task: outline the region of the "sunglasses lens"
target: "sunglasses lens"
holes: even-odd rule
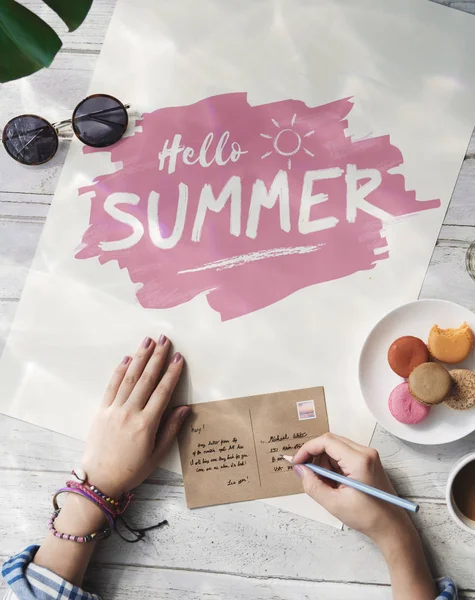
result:
[[[121,138],[127,129],[128,121],[128,117],[127,112],[123,105],[116,99],[106,95],[96,95],[85,99],[76,107],[73,117],[73,128],[76,135],[84,144],[95,147],[105,147],[113,144]]]
[[[50,123],[39,117],[32,115],[21,115],[13,119],[6,125],[2,135],[2,140],[5,148],[9,155],[20,163],[27,165],[38,165],[46,162],[54,156],[58,147],[58,138],[56,132]]]

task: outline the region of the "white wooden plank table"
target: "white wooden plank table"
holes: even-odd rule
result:
[[[91,572],[92,580],[106,598],[133,599],[163,598],[168,600],[225,599],[295,600],[309,598],[332,600],[390,599],[387,570],[378,552],[366,538],[347,529],[341,532],[257,502],[190,511],[185,508],[182,478],[161,470],[140,489],[130,516],[137,524],[147,524],[165,516],[171,525],[150,536],[148,541],[130,546],[115,538],[101,546]],[[0,560],[43,537],[52,494],[80,459],[83,443],[0,415]],[[404,443],[377,427],[373,442],[400,493],[421,503],[422,509],[416,520],[430,554],[434,575],[451,574],[463,590],[462,597],[475,599],[475,538],[454,527],[444,505],[445,480],[454,460],[475,448],[475,434],[452,445],[426,448]],[[64,136],[57,156],[44,167],[25,169],[0,152],[0,352],[8,332],[47,213],[70,139]],[[88,20],[76,33],[65,36],[65,45],[51,68],[17,82],[11,82],[0,87],[0,124],[22,112],[38,112],[53,121],[67,117],[79,100],[86,96],[89,82],[113,9],[115,0],[95,0]],[[475,237],[475,135],[466,154],[464,163],[421,293],[421,297],[449,299],[475,310],[475,285],[464,269],[465,250]],[[64,32],[64,27],[39,0],[28,0],[23,3],[33,8]],[[475,14],[475,0],[440,0],[443,4]]]

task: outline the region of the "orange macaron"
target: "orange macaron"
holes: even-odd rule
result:
[[[474,335],[467,323],[463,323],[459,328],[454,328],[442,329],[435,325],[431,328],[428,340],[428,347],[430,352],[433,357],[442,362],[449,364],[453,364],[461,362],[467,358],[473,348],[474,342]]]
[[[388,351],[388,361],[389,365],[394,372],[401,377],[408,378],[412,370],[416,367],[430,360],[429,351],[425,343],[419,338],[412,336],[404,336],[395,340],[391,345]]]

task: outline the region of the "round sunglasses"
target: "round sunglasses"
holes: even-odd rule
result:
[[[109,146],[117,142],[124,134],[128,125],[128,117],[127,110],[131,106],[122,104],[118,99],[106,94],[95,94],[84,99],[75,108],[71,119],[51,124],[45,119],[36,115],[25,114],[15,117],[8,122],[3,130],[2,141],[6,151],[14,159],[22,164],[31,166],[40,165],[50,160],[55,154],[58,148],[58,130],[63,127],[71,125],[76,136],[86,145],[99,148]]]

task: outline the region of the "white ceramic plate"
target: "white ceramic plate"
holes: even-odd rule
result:
[[[402,306],[391,312],[378,322],[369,335],[362,349],[359,366],[359,377],[362,393],[368,407],[378,422],[390,432],[402,439],[420,444],[431,445],[453,442],[475,431],[475,407],[466,411],[455,411],[442,404],[432,408],[428,418],[416,425],[404,425],[393,418],[388,409],[388,397],[393,388],[404,380],[394,373],[390,368],[387,361],[387,352],[392,342],[400,336],[413,335],[427,342],[430,329],[435,323],[442,328],[459,327],[465,320],[475,332],[475,314],[463,307],[451,302],[439,300],[420,300]],[[467,368],[475,371],[475,351],[462,363],[455,365],[444,365],[448,368]]]

